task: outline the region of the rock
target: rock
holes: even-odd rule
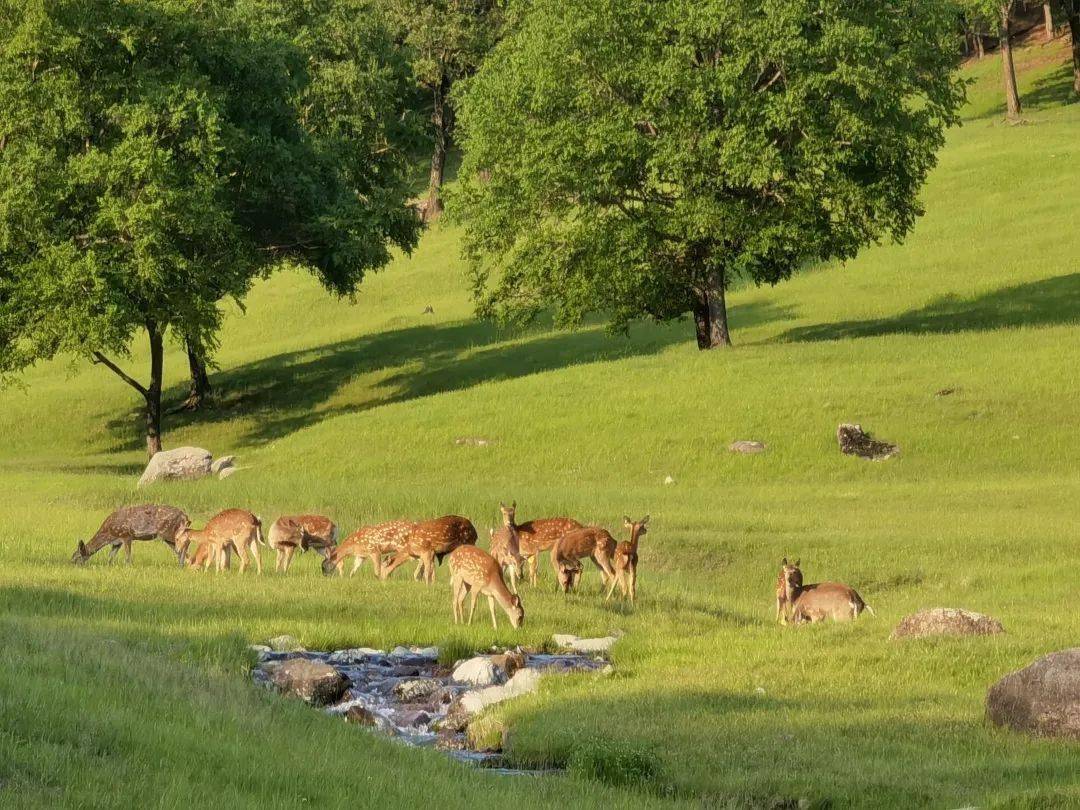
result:
[[[211,473],[218,476],[224,469],[234,467],[235,465],[235,455],[227,455],[214,460],[211,465]]]
[[[389,653],[390,657],[399,658],[421,658],[433,660],[437,659],[439,654],[439,647],[413,647],[397,646]]]
[[[255,644],[251,644],[248,648],[252,651],[262,656],[264,653],[268,653],[272,651],[271,647],[265,645]]]
[[[237,472],[239,468],[232,466],[223,469],[217,474],[218,480],[223,480],[231,476]]]
[[[1007,675],[989,689],[986,700],[987,715],[994,724],[1037,736],[1080,739],[1080,646],[1044,655],[1025,668]]]
[[[489,656],[492,663],[502,671],[507,678],[511,677],[519,670],[525,667],[525,657],[519,653],[513,652],[506,653]]]
[[[452,676],[453,680],[459,683],[464,683],[476,687],[487,687],[502,682],[499,671],[491,659],[485,656],[477,656],[458,665],[454,670]]]
[[[381,657],[386,656],[386,651],[369,648],[350,648],[343,650],[337,651],[331,654],[327,658],[328,662],[334,664],[351,664],[360,662],[372,657]]]
[[[349,680],[331,666],[324,663],[295,657],[275,665],[269,672],[270,682],[282,693],[298,697],[314,706],[327,706],[337,702],[343,697],[349,686]]]
[[[664,480],[664,484],[666,485],[670,485],[675,483],[675,479],[671,476],[667,475]]]
[[[283,634],[273,638],[268,641],[269,649],[275,652],[303,652],[306,650],[295,637],[287,634]]]
[[[454,439],[454,444],[458,446],[487,446],[493,442],[491,440],[479,437],[459,437]]]
[[[429,305],[424,308],[423,314],[434,314],[434,310],[432,306]]]
[[[442,686],[441,682],[432,678],[419,678],[400,682],[394,686],[393,692],[403,703],[413,703],[421,701],[436,693]]]
[[[474,714],[484,708],[504,701],[509,699],[534,692],[538,689],[540,680],[540,673],[533,669],[521,669],[506,684],[499,686],[490,686],[485,688],[472,690],[461,696],[460,706],[463,711],[469,714]]]
[[[346,722],[363,726],[373,727],[377,725],[377,718],[370,710],[363,706],[356,705],[349,708],[344,714]]]
[[[573,635],[555,634],[552,638],[557,646],[577,652],[587,654],[607,653],[618,639],[614,635],[600,638],[584,639]]]
[[[760,441],[750,440],[738,440],[729,445],[729,451],[734,453],[747,454],[756,454],[766,451],[766,445]]]
[[[417,728],[423,726],[427,726],[431,721],[431,717],[428,712],[421,710],[415,710],[413,711],[406,711],[402,712],[397,715],[397,725],[402,727]]]
[[[212,459],[211,454],[205,449],[194,447],[182,447],[169,450],[158,451],[150,460],[138,482],[139,488],[162,480],[186,480],[202,478],[211,473]]]
[[[991,635],[1004,632],[1001,623],[989,616],[961,609],[949,608],[935,608],[921,611],[903,618],[891,634],[890,639],[897,639],[910,637]]]
[[[877,461],[887,459],[899,453],[899,449],[896,445],[874,439],[857,424],[840,424],[837,429],[837,440],[842,453]]]

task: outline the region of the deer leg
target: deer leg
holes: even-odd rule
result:
[[[253,534],[248,541],[249,549],[253,555],[255,562],[257,575],[261,575],[262,573],[261,553],[257,539]],[[286,564],[286,574],[288,567],[288,558]],[[289,558],[291,559],[291,553]]]
[[[356,574],[361,567],[364,560],[365,559],[361,556],[358,555],[354,557],[354,561],[349,576],[351,577]]]
[[[636,565],[629,570],[629,595],[631,603],[634,603],[636,599]]]
[[[125,553],[126,562],[127,566],[132,564],[132,546],[133,542],[130,538],[123,541],[123,545]]]
[[[370,557],[376,578],[381,578],[382,562],[382,552],[375,552],[370,555]]]
[[[612,567],[610,560],[607,555],[600,551],[596,551],[591,557],[601,573],[602,579],[602,583],[606,585],[610,579],[615,578],[615,573]]]
[[[380,579],[386,580],[396,569],[410,560],[413,556],[406,550],[402,549],[397,552],[389,564],[380,571]]]
[[[609,600],[612,598],[616,585],[620,584],[618,577],[612,580],[604,601]]]
[[[418,563],[416,568],[414,572],[414,581],[421,581],[425,574],[424,567],[423,559],[418,557]]]
[[[435,576],[436,562],[434,552],[427,552],[423,557],[421,561],[425,574],[425,581],[429,586],[435,582]]]
[[[106,561],[110,564],[114,562],[115,558],[121,547],[121,543],[119,542],[111,546],[110,552]]]
[[[455,624],[459,624],[459,618],[461,594],[461,580],[456,577],[452,579],[452,607],[453,619]]]
[[[497,627],[495,605],[495,597],[489,594],[488,596],[489,606],[490,613],[493,625],[493,629],[497,631]]]
[[[517,583],[517,566],[512,563],[509,567],[509,573],[511,584],[511,591],[516,595],[518,594]]]
[[[533,588],[537,586],[537,555],[535,554],[528,558],[529,576],[530,584]]]
[[[473,616],[475,608],[479,594],[479,590],[472,590],[470,594],[470,609],[468,622],[471,626],[473,620]]]

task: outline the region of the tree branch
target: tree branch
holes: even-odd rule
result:
[[[114,363],[98,351],[93,352],[93,364],[100,364],[104,365],[111,370],[124,381],[137,390],[144,398],[148,396],[148,390],[134,379],[127,374]]]

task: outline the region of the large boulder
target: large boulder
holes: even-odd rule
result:
[[[864,431],[859,424],[840,424],[837,429],[837,439],[841,452],[848,455],[852,455],[871,460],[879,461],[887,459],[899,453],[899,448],[893,444],[872,438],[870,434]]]
[[[416,679],[401,681],[394,686],[393,691],[399,700],[405,703],[415,703],[426,699],[441,689],[442,685],[441,681],[433,678],[416,678]]]
[[[151,458],[137,485],[141,487],[162,480],[187,480],[201,478],[211,474],[212,457],[209,451],[195,447],[182,447],[160,451]]]
[[[963,636],[992,635],[1004,632],[1001,622],[993,618],[976,612],[953,608],[933,608],[915,613],[903,618],[889,637],[893,639],[933,636]]]
[[[313,706],[325,706],[334,704],[341,700],[350,685],[348,679],[330,665],[321,662],[300,658],[293,658],[270,667],[269,676],[270,682],[282,693],[300,698]]]
[[[614,636],[587,639],[569,634],[556,634],[551,638],[558,647],[571,650],[580,653],[593,655],[607,653],[618,639]]]
[[[468,714],[473,714],[488,706],[516,697],[534,692],[539,688],[540,674],[536,669],[521,669],[504,685],[472,690],[461,696],[460,703],[461,708]]]
[[[500,671],[489,657],[483,656],[478,656],[460,663],[454,670],[452,676],[455,682],[467,684],[474,687],[487,687],[501,682]]]
[[[1025,668],[1007,675],[989,689],[986,700],[987,715],[994,724],[1038,736],[1080,739],[1080,646],[1046,655]]]

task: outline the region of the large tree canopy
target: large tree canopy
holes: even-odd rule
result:
[[[451,202],[466,225],[466,251],[474,270],[480,312],[518,320],[550,306],[561,323],[574,323],[591,310],[604,310],[617,328],[640,316],[669,319],[693,312],[701,347],[728,343],[724,289],[736,276],[763,283],[778,283],[812,260],[853,257],[861,247],[889,235],[901,238],[921,211],[916,197],[964,95],[953,70],[958,57],[954,8],[929,0],[535,0],[467,84],[460,100],[459,134],[465,150],[460,187]]]
[[[168,333],[202,348],[211,347],[222,316],[219,301],[243,296],[255,276],[287,258],[307,265],[335,293],[351,293],[367,271],[387,263],[392,245],[412,248],[419,223],[405,204],[404,101],[410,79],[385,33],[357,2],[263,0],[205,3],[182,0],[0,0],[0,362],[0,374],[10,374],[63,352],[85,356],[109,367],[145,397],[148,451],[159,449],[162,342]],[[150,337],[150,382],[140,384],[117,364],[141,330]]]

